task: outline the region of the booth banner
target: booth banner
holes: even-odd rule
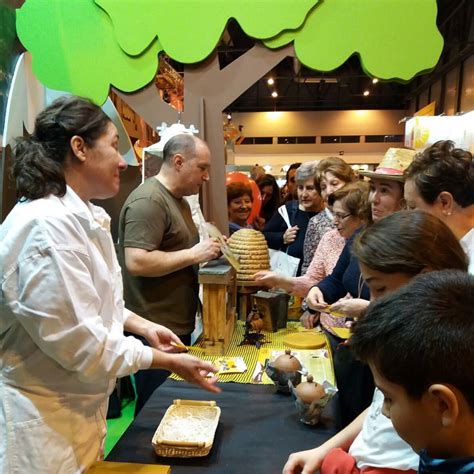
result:
[[[474,152],[474,111],[463,115],[455,116],[418,116],[411,119],[406,122],[405,135],[405,146],[421,151],[440,140],[452,140],[457,147]]]

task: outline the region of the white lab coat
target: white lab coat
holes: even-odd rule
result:
[[[54,196],[17,204],[0,228],[0,473],[83,473],[102,453],[106,430],[106,412],[108,396],[114,387],[115,379],[151,366],[152,352],[134,337],[123,337],[124,307],[122,297],[122,279],[109,230],[110,218],[101,208],[85,203],[68,187],[66,195],[60,198]]]

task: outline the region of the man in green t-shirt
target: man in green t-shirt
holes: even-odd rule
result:
[[[209,180],[210,150],[205,142],[190,134],[180,134],[171,138],[164,146],[162,167],[157,175],[147,180],[130,194],[121,211],[119,229],[119,257],[123,271],[125,307],[147,319],[163,325],[175,332],[185,344],[189,344],[194,327],[198,300],[198,264],[217,258],[220,252],[220,244],[212,239],[199,240],[199,234],[193,221],[189,205],[183,197],[198,193],[203,182]],[[138,372],[135,376],[137,391],[136,414],[140,410],[153,391],[165,380],[169,373],[159,370]]]

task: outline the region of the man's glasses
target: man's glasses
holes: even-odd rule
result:
[[[334,220],[338,220],[341,221],[345,219],[350,216],[351,216],[351,213],[342,214],[340,213],[333,213],[333,216]]]

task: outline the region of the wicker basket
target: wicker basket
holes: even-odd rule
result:
[[[178,400],[174,400],[172,405],[168,408],[155,433],[152,440],[152,444],[157,455],[165,457],[200,457],[208,455],[212,446],[221,411],[214,401]],[[185,427],[189,426],[191,421],[196,421],[199,425],[199,420],[205,420],[201,430],[190,434]],[[178,425],[181,425],[185,434],[177,439],[176,433],[172,433],[170,427],[174,427]]]

